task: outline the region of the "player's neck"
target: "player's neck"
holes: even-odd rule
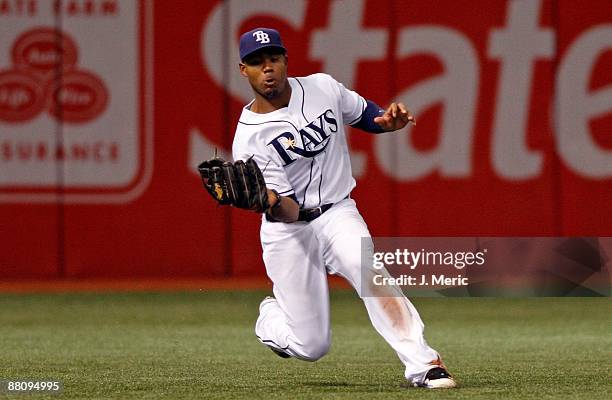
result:
[[[291,96],[292,91],[290,86],[288,82],[287,82],[285,90],[278,96],[272,99],[269,99],[255,92],[255,100],[251,106],[250,110],[255,113],[263,114],[275,111],[288,106]]]

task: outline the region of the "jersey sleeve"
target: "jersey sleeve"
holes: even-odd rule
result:
[[[237,148],[235,146],[233,150],[233,157],[235,161],[240,160],[246,160],[252,156],[262,172],[267,188],[276,190],[281,196],[291,196],[295,194],[295,192],[286,175],[284,168],[277,163],[272,157],[268,157],[266,151],[258,152],[256,154],[247,152]]]
[[[340,105],[341,113],[342,111],[343,124],[348,125],[352,125],[360,120],[367,105],[366,100],[356,92],[347,88],[341,83],[337,81],[332,77],[325,74],[321,74],[331,81],[334,90],[337,94]]]

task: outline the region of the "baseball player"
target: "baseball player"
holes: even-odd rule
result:
[[[236,130],[233,145],[233,158],[241,165],[237,173],[230,162],[224,176],[230,181],[222,187],[238,187],[237,181],[247,181],[251,178],[232,179],[248,170],[244,165],[256,163],[265,181],[262,205],[246,204],[242,207],[263,213],[260,235],[266,272],[273,283],[274,297],[267,297],[261,303],[255,329],[258,339],[281,357],[312,361],[318,360],[328,352],[331,339],[327,273],[343,276],[357,291],[361,286],[361,251],[373,252],[371,235],[350,194],[356,183],[352,175],[344,125],[348,125],[372,133],[391,132],[414,122],[414,118],[402,103],[393,103],[385,110],[348,89],[328,75],[319,73],[304,77],[287,77],[288,54],[276,29],[258,28],[242,34],[240,41],[240,73],[250,82],[255,98],[243,108]],[[430,388],[451,388],[456,386],[436,351],[428,346],[423,336],[424,326],[416,309],[406,297],[392,288],[376,297],[362,297],[373,326],[394,349],[405,366],[405,378],[414,386]],[[220,201],[225,196],[218,183],[208,190]],[[368,238],[366,248],[362,250],[362,238]]]

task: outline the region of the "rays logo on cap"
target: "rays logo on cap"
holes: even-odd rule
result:
[[[258,27],[241,35],[239,49],[241,61],[242,60],[249,55],[264,48],[277,48],[286,51],[285,47],[283,46],[279,32],[274,29],[262,27]]]
[[[253,37],[255,37],[257,42],[259,42],[263,44],[268,43],[270,42],[270,38],[268,34],[265,32],[261,31],[257,31],[253,33]]]

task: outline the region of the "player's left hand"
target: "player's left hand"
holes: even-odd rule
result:
[[[413,115],[408,110],[403,103],[392,103],[381,116],[374,118],[374,122],[378,124],[383,129],[386,131],[393,131],[404,128],[409,123],[416,126],[416,122]]]
[[[261,213],[267,211],[270,206],[268,195],[271,191],[267,189],[263,175],[257,164],[251,156],[246,162],[239,160],[233,163],[220,158],[216,156],[201,163],[198,168],[200,174],[205,188],[213,198],[220,205],[231,205],[238,208],[245,209]]]

